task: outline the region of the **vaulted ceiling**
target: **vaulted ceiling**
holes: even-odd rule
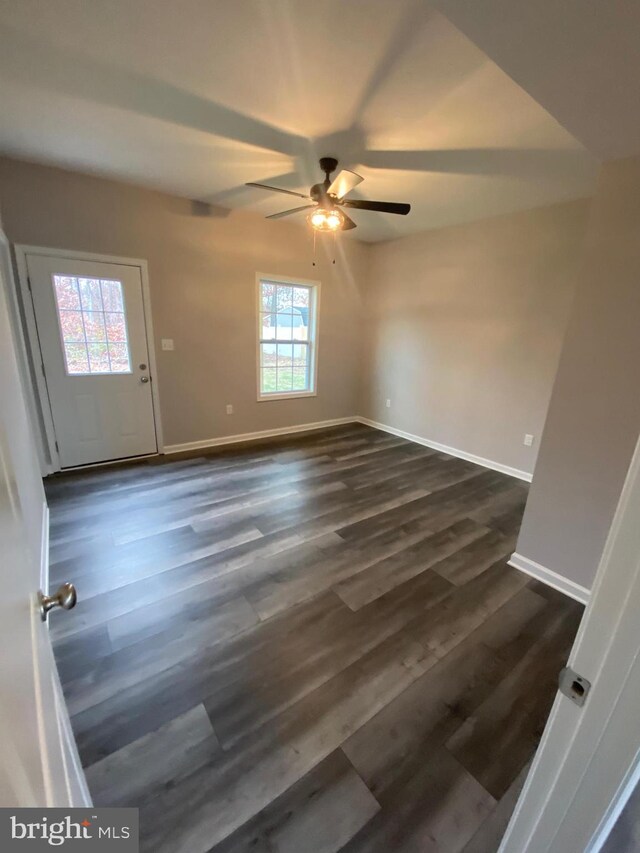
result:
[[[525,89],[594,154],[603,159],[616,159],[640,154],[640,2],[636,0],[434,0],[434,4]]]
[[[229,207],[244,207],[265,215],[292,207],[285,197],[244,187],[246,181],[260,181],[303,192],[321,178],[316,159],[327,154],[366,177],[352,197],[411,202],[413,210],[407,218],[357,211],[355,238],[374,241],[591,194],[600,158],[610,149],[575,116],[566,120],[546,79],[533,81],[535,40],[523,34],[509,53],[477,12],[483,5],[508,19],[508,6],[521,0],[435,0],[448,17],[423,0],[185,0],[0,0],[0,152],[95,173]],[[535,92],[540,104],[518,84]],[[504,71],[488,55],[499,57]]]

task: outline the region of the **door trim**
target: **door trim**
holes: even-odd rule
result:
[[[56,446],[56,438],[52,413],[46,381],[41,367],[43,363],[34,308],[29,287],[27,260],[27,255],[39,255],[94,262],[116,264],[138,268],[141,276],[144,318],[150,367],[152,401],[158,454],[164,454],[164,443],[161,417],[159,385],[153,325],[147,260],[22,244],[14,244],[20,294],[26,328],[25,337],[32,364],[25,367],[35,382],[28,389],[35,407],[42,415],[37,437],[44,454],[50,461],[46,463],[43,476],[62,470]]]

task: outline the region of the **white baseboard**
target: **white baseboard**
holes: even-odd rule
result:
[[[528,482],[532,479],[532,474],[466,452],[363,417],[354,415],[346,417],[273,429],[213,438],[165,446],[164,453],[171,454],[259,440],[270,437],[282,436],[352,423],[360,423],[436,450]]]
[[[244,442],[256,441],[268,437],[280,436],[322,429],[334,426],[360,422],[356,415],[347,417],[317,422],[296,425],[254,432],[226,436],[164,446],[164,454],[172,454],[186,451],[210,448]]]
[[[357,420],[361,423],[447,454],[511,476],[527,482],[531,482],[532,474],[449,446],[413,434],[363,417],[358,417]]]
[[[588,603],[590,595],[590,590],[562,576],[534,561],[529,559],[518,553],[513,553],[508,562],[509,565],[527,574],[584,604]]]

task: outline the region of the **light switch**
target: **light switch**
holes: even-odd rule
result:
[[[530,434],[525,434],[524,437],[523,444],[526,446],[532,446],[534,441],[534,436]]]
[[[172,339],[163,338],[161,341],[161,346],[162,350],[167,351],[174,351],[174,340]]]

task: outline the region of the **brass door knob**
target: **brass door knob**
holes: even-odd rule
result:
[[[145,375],[144,375],[140,377],[140,382],[143,383],[148,383],[149,381],[149,377]]]
[[[57,607],[67,610],[73,609],[77,602],[77,593],[75,587],[72,583],[64,583],[58,589],[53,596],[46,595],[40,590],[38,594],[39,608],[42,621],[46,621],[49,611]]]

